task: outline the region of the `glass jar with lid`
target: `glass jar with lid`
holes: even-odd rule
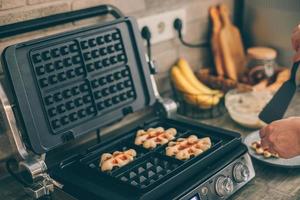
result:
[[[273,76],[277,65],[276,61],[277,53],[275,49],[266,47],[252,47],[247,49],[247,77],[244,78],[248,79],[243,81],[243,82],[247,82],[251,84],[255,84],[259,82],[264,79],[269,78]]]

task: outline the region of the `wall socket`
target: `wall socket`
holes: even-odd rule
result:
[[[153,44],[172,39],[178,36],[177,35],[177,34],[173,27],[173,23],[176,18],[180,18],[183,22],[183,26],[182,33],[185,34],[186,14],[185,10],[183,9],[177,9],[179,10],[174,10],[162,13],[152,15],[141,18],[138,19],[138,24],[140,31],[144,26],[148,26],[151,32],[151,43]]]

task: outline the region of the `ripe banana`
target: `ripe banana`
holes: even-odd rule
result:
[[[210,96],[201,94],[201,95],[196,96],[187,94],[187,95],[184,96],[185,101],[191,104],[196,105],[201,108],[203,109],[207,109],[211,108],[219,103],[220,99],[219,97],[215,96]]]
[[[223,95],[223,93],[221,91],[217,90],[213,90],[208,87],[198,80],[192,70],[188,63],[185,59],[181,58],[180,58],[178,62],[178,66],[180,70],[182,73],[194,88],[198,89],[200,91],[205,94],[212,95],[217,95],[218,97],[222,97]]]
[[[175,86],[179,91],[183,93],[185,101],[189,103],[197,106],[203,109],[207,109],[219,103],[220,99],[217,95],[209,95],[205,94],[197,89],[192,85],[187,80],[183,75],[177,66],[174,66],[171,71],[171,78]]]
[[[175,85],[178,90],[179,88],[179,91],[189,94],[193,96],[196,96],[201,94],[201,91],[198,90],[191,85],[185,78],[182,74],[178,67],[176,66],[174,66],[171,71],[171,78]]]

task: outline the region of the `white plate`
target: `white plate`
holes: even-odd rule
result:
[[[252,142],[261,140],[260,139],[259,134],[259,131],[255,131],[248,135],[244,140],[244,142],[248,148],[250,156],[265,163],[271,165],[280,167],[291,168],[300,168],[300,156],[295,157],[290,159],[276,158],[263,158],[265,157],[261,155],[257,155],[254,150],[250,147]]]

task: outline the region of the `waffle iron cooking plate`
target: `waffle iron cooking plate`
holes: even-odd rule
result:
[[[123,118],[127,114],[141,109],[154,103],[154,96],[150,78],[150,70],[146,61],[137,25],[134,19],[129,17],[123,17],[103,24],[72,31],[14,45],[7,47],[2,55],[3,66],[10,85],[10,89],[13,93],[13,100],[16,107],[16,111],[22,121],[32,149],[36,153],[44,153],[68,141]]]
[[[73,154],[62,161],[57,165],[51,169],[50,174],[56,180],[64,184],[64,190],[73,195],[79,199],[86,199],[86,197],[92,200],[96,199],[141,200],[161,199],[165,198],[168,199],[166,195],[173,189],[181,186],[197,174],[207,168],[232,151],[236,151],[241,143],[241,139],[239,134],[226,130],[193,122],[159,117],[152,117],[145,121],[136,121],[133,127],[125,127],[117,131],[120,133],[118,137],[108,138],[100,143],[91,147],[84,152],[77,154]],[[176,139],[196,134],[199,138],[210,137],[212,142],[212,147],[200,155],[184,161],[166,155],[165,151],[166,145],[162,145],[150,150],[134,144],[134,140],[137,131],[141,129],[145,130],[152,127],[176,128],[177,132]],[[99,161],[100,157],[103,153],[127,150],[130,148],[135,149],[137,153],[136,159],[125,166],[119,168],[115,168],[111,171],[107,172],[102,172],[99,167]]]

